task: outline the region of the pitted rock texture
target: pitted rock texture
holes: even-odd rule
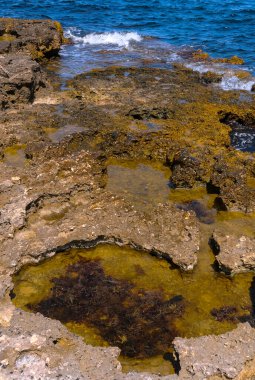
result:
[[[213,234],[211,242],[213,247],[216,252],[216,259],[219,265],[220,269],[227,273],[236,273],[243,272],[249,270],[254,270],[255,266],[255,237],[252,237],[244,235],[241,230],[239,235],[228,233],[230,232],[224,233],[221,231],[216,230]],[[254,227],[254,236],[255,236],[255,225]]]
[[[63,31],[60,23],[50,20],[29,20],[9,18],[0,18],[0,54],[7,53],[25,52],[31,55],[32,58],[39,60],[45,57],[47,58],[58,55],[61,45],[65,40],[63,36]]]
[[[16,55],[14,54],[9,54],[5,55],[0,55],[0,109],[4,109],[13,105],[16,103],[32,103],[36,93],[40,88],[45,88],[47,83],[46,78],[39,64],[31,59],[29,55],[21,54]]]
[[[159,205],[153,209],[150,215],[137,210],[130,204],[120,198],[100,189],[96,183],[96,162],[87,154],[83,152],[79,154],[71,154],[64,157],[50,159],[45,163],[33,168],[33,183],[25,170],[18,183],[3,182],[2,186],[6,185],[6,192],[12,195],[12,202],[2,193],[2,199],[7,201],[3,207],[1,217],[1,221],[3,229],[3,253],[0,259],[9,261],[18,268],[30,259],[39,260],[52,253],[70,247],[87,246],[91,240],[95,244],[102,242],[112,242],[120,245],[127,244],[144,250],[151,251],[170,260],[185,270],[191,270],[197,262],[196,254],[199,248],[199,232],[198,223],[193,212],[187,212],[177,209],[169,204]],[[94,179],[92,173],[92,166],[94,173]],[[41,190],[44,182],[43,193]]]
[[[10,302],[9,293],[12,287],[11,275],[26,264],[39,262],[45,258],[72,247],[87,247],[104,242],[121,245],[125,244],[163,256],[185,270],[190,269],[196,264],[199,241],[199,223],[192,211],[179,210],[170,203],[153,206],[147,210],[137,209],[134,204],[104,189],[107,178],[107,160],[113,158],[135,160],[159,161],[172,169],[171,182],[177,186],[188,188],[203,184],[221,200],[222,206],[229,210],[254,211],[254,189],[255,159],[254,154],[239,152],[230,147],[229,127],[221,122],[219,112],[232,112],[240,116],[248,112],[254,115],[254,103],[240,100],[240,92],[224,92],[202,80],[200,75],[179,65],[170,70],[125,68],[111,68],[93,71],[77,77],[70,84],[69,91],[49,90],[47,96],[37,98],[33,105],[19,103],[19,98],[27,102],[34,98],[34,93],[29,94],[25,85],[20,95],[10,94],[17,107],[0,113],[1,138],[0,149],[0,238],[1,244],[0,267],[0,323],[2,327],[0,351],[1,376],[10,379],[28,379],[37,370],[41,379],[121,379],[139,379],[154,380],[160,377],[146,374],[122,374],[117,360],[118,348],[91,348],[69,332],[58,322],[16,310]],[[234,332],[220,337],[204,337],[191,340],[176,340],[176,350],[180,355],[181,371],[179,376],[167,376],[169,380],[180,378],[203,379],[212,375],[237,376],[246,361],[254,357],[253,347],[254,331],[247,325],[238,329],[240,336]],[[63,41],[61,28],[52,21],[2,20],[0,24],[0,49],[2,53],[25,52],[37,60],[57,54],[60,45]],[[7,150],[16,151],[18,145],[23,151],[23,157],[18,165],[8,162]],[[185,357],[185,350],[194,340],[196,349],[193,359]],[[8,72],[2,68],[0,72],[4,82],[8,81]],[[235,352],[227,345],[232,343],[236,336]],[[186,372],[186,359],[193,372]],[[215,351],[218,366],[220,370],[215,371]],[[205,357],[207,342],[209,356]],[[42,44],[37,40],[42,33]],[[202,369],[199,363],[206,363]],[[237,369],[231,372],[229,367]]]
[[[137,373],[123,374],[121,371],[121,365],[118,361],[119,349],[114,347],[104,348],[85,345],[82,339],[68,332],[66,328],[59,322],[44,317],[39,314],[30,314],[16,309],[12,314],[12,318],[8,327],[0,327],[0,374],[1,378],[15,380],[40,379],[46,380],[59,378],[65,380],[73,380],[77,379],[86,380],[99,380],[103,379],[116,380],[126,380],[130,379],[145,380],[176,380],[175,376],[160,377],[156,375]],[[9,309],[6,304],[6,311]]]
[[[225,334],[217,336],[207,336],[189,339],[176,338],[174,342],[174,346],[179,358],[181,365],[181,370],[179,374],[181,380],[191,379],[202,380],[207,379],[213,376],[218,376],[221,378],[236,379],[243,369],[246,364],[254,358],[255,354],[255,330],[247,323],[240,325],[234,330]]]

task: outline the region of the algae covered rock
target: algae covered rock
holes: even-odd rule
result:
[[[63,35],[63,30],[60,23],[52,20],[29,20],[6,18],[0,18],[0,54],[18,52],[25,52],[30,54],[33,59],[40,60],[43,58],[49,58],[58,55],[61,45],[66,41]]]

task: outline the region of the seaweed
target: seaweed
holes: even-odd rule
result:
[[[35,305],[27,305],[31,310],[39,312],[48,317],[57,319],[64,323],[71,322],[83,323],[97,328],[101,335],[110,345],[120,347],[124,356],[142,358],[151,357],[166,352],[173,340],[178,334],[174,324],[175,319],[183,314],[185,307],[185,301],[180,294],[167,300],[163,298],[162,292],[137,289],[130,281],[116,279],[110,276],[106,275],[99,260],[90,260],[82,259],[76,263],[68,267],[65,276],[53,279],[53,286],[50,297]]]

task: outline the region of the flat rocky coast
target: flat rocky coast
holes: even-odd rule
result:
[[[255,93],[245,91],[223,91],[220,87],[221,75],[210,72],[201,74],[176,63],[171,69],[112,67],[90,71],[73,77],[62,91],[58,75],[49,69],[49,62],[57,58],[62,44],[72,43],[64,38],[62,28],[59,22],[35,20],[0,19],[0,125],[1,131],[0,154],[0,239],[1,243],[0,266],[0,379],[89,379],[93,380],[220,379],[255,379],[255,334],[252,309],[250,319],[226,334],[195,337],[188,339],[176,337],[173,344],[179,369],[177,374],[163,376],[139,372],[124,373],[118,360],[120,349],[116,347],[92,347],[58,321],[18,309],[12,302],[13,276],[25,265],[38,263],[70,248],[89,248],[105,242],[119,246],[128,246],[166,260],[173,266],[184,272],[195,270],[199,259],[199,251],[204,232],[203,218],[215,218],[216,213],[225,213],[227,219],[220,223],[210,222],[210,233],[206,242],[215,256],[214,268],[228,275],[255,271],[255,152],[237,150],[234,145],[234,134],[237,129],[255,133]],[[214,199],[210,208],[198,202],[188,202],[181,206],[173,201],[143,203],[113,191],[108,185],[108,162],[127,162],[158,163],[169,169],[169,186],[174,189],[185,189],[191,192],[201,188]],[[211,60],[205,54],[195,53],[189,60]]]

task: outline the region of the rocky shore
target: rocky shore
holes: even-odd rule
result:
[[[255,132],[255,94],[242,91],[224,91],[217,85],[221,78],[213,73],[200,74],[176,63],[171,70],[114,67],[87,72],[69,80],[67,90],[61,91],[58,76],[47,71],[47,61],[58,56],[62,43],[70,43],[64,37],[61,25],[57,22],[41,20],[0,19],[0,120],[1,132],[0,155],[0,238],[1,244],[0,269],[0,378],[5,379],[154,379],[252,379],[255,374],[255,330],[247,323],[241,324],[234,330],[226,334],[188,339],[176,338],[174,344],[179,370],[177,375],[161,376],[142,373],[123,373],[118,358],[120,352],[118,348],[90,347],[79,337],[69,332],[60,322],[17,309],[11,302],[12,278],[25,264],[36,263],[70,248],[92,247],[105,242],[122,246],[127,245],[165,259],[173,266],[183,271],[192,271],[197,265],[201,240],[201,222],[198,217],[199,212],[192,202],[180,208],[173,202],[145,205],[136,203],[107,189],[109,159],[126,160],[137,162],[159,162],[171,170],[169,182],[171,188],[195,189],[203,187],[208,195],[213,195],[212,209],[216,213],[224,212],[230,217],[214,226],[208,242],[215,256],[215,268],[229,274],[255,270],[255,153],[235,149],[230,138],[237,127]],[[238,218],[242,221],[235,225]]]

